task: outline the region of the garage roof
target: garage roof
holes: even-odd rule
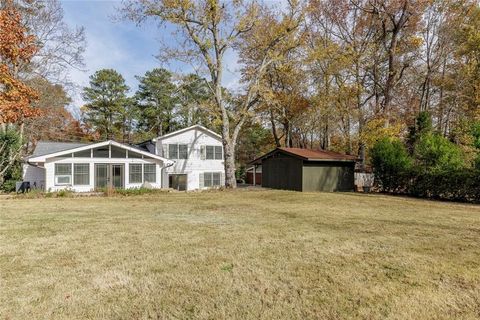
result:
[[[358,159],[356,156],[348,155],[331,151],[323,150],[319,150],[296,148],[292,148],[280,147],[250,162],[252,164],[260,164],[262,160],[275,154],[279,152],[288,154],[295,157],[300,158],[307,161],[355,161]]]

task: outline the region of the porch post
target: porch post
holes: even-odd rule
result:
[[[253,170],[253,186],[256,186],[256,166],[254,163]]]

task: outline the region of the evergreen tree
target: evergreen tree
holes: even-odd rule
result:
[[[172,73],[162,68],[156,68],[145,73],[144,77],[137,77],[140,83],[139,88],[135,95],[140,116],[138,125],[140,129],[149,133],[153,133],[157,136],[176,130],[175,115],[175,108],[176,100],[175,95],[176,87],[172,80]]]
[[[98,71],[90,77],[90,86],[83,89],[83,97],[88,103],[84,107],[84,121],[99,133],[103,139],[112,139],[122,130],[125,134],[125,112],[128,102],[127,93],[129,89],[125,82],[123,76],[113,69],[103,69]]]

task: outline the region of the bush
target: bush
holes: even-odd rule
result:
[[[411,172],[411,179],[408,188],[408,194],[415,196],[436,199],[458,201],[480,203],[480,171],[475,169],[466,169],[461,169],[437,172],[435,171],[415,170]]]
[[[463,154],[459,147],[442,136],[435,133],[430,133],[424,135],[420,138],[415,146],[415,158],[417,159],[418,165],[424,168],[428,171],[440,172],[441,171],[457,170],[465,166],[464,165]]]
[[[105,196],[113,196],[117,195],[126,196],[133,196],[151,194],[166,192],[165,190],[149,188],[139,187],[140,188],[119,189],[108,188],[103,191]]]
[[[396,139],[384,138],[375,143],[370,153],[373,167],[374,167],[375,180],[377,185],[382,191],[393,192],[403,192],[407,181],[402,181],[408,178],[408,173],[412,166],[412,160],[402,142]]]
[[[9,129],[4,132],[0,132],[0,146],[1,150],[0,155],[0,172],[4,172],[0,179],[0,188],[2,191],[9,192],[15,191],[15,182],[20,181],[22,177],[21,164],[19,160],[20,150],[22,146],[20,135],[14,129]]]

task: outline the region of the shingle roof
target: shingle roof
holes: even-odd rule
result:
[[[270,156],[278,152],[282,152],[308,161],[354,161],[358,159],[358,157],[335,152],[331,151],[296,148],[292,148],[280,147],[250,162],[250,164],[261,164],[261,160]]]
[[[57,152],[71,149],[83,146],[88,145],[88,143],[70,142],[61,142],[43,141],[39,141],[37,144],[33,153],[30,157],[33,157],[40,156]]]
[[[317,150],[297,148],[288,148],[282,147],[277,149],[279,149],[286,152],[303,158],[307,160],[356,160],[357,158],[356,156],[348,155],[331,151],[323,150]]]

